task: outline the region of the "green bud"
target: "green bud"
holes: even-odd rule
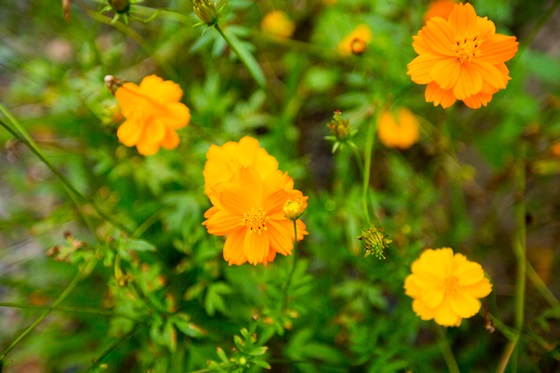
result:
[[[129,0],[108,0],[109,5],[110,5],[115,12],[119,14],[125,14],[129,12],[130,8],[130,4]]]
[[[365,257],[366,257],[372,254],[376,256],[379,259],[385,259],[383,252],[388,246],[388,244],[392,242],[392,240],[388,239],[388,236],[383,233],[384,229],[380,228],[378,229],[373,225],[365,231],[363,229],[361,230],[362,236],[358,237],[358,239],[363,241],[365,245]]]
[[[194,12],[201,21],[211,27],[215,25],[218,21],[219,17],[219,12],[216,7],[215,3],[209,0],[191,0],[193,7]]]

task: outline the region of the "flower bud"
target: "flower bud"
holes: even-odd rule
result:
[[[130,8],[130,4],[129,0],[108,0],[108,2],[111,7],[116,13],[121,14],[125,14],[129,12]]]
[[[298,200],[287,200],[283,208],[283,211],[284,215],[288,220],[295,221],[302,215],[305,210],[307,206],[307,204]]]
[[[191,0],[193,7],[194,12],[201,21],[209,26],[214,26],[218,22],[219,16],[219,12],[216,7],[215,3],[210,0]]]
[[[360,38],[356,37],[351,41],[350,46],[351,52],[355,55],[360,55],[364,53],[365,53],[367,45],[366,41]]]
[[[361,230],[362,236],[358,237],[358,239],[364,241],[366,254],[364,256],[366,257],[373,254],[379,259],[385,259],[385,256],[383,254],[383,250],[387,248],[388,244],[392,242],[392,240],[386,238],[389,237],[381,232],[385,230],[381,228],[378,229],[373,225],[365,231],[363,229]]]
[[[342,119],[342,114],[340,110],[336,110],[333,116],[333,120],[327,124],[327,126],[331,132],[338,141],[344,141],[349,138],[350,134],[349,121],[346,119]]]

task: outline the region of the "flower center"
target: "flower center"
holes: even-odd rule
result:
[[[457,60],[461,63],[467,62],[471,62],[473,58],[480,55],[480,51],[479,47],[482,42],[482,38],[478,34],[472,35],[467,33],[465,36],[456,38],[456,42],[453,46],[453,50],[455,51]]]
[[[257,208],[259,209],[252,208],[250,213],[244,213],[242,220],[242,224],[248,228],[250,234],[256,231],[260,234],[262,230],[267,230],[266,222],[270,219],[269,218],[263,208]]]
[[[444,291],[446,295],[452,295],[456,293],[459,287],[459,282],[458,278],[454,276],[449,276],[444,282]]]

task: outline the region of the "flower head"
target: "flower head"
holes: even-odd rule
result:
[[[365,52],[366,47],[371,41],[373,37],[373,33],[370,27],[365,24],[360,24],[348,35],[341,41],[339,43],[337,49],[340,56],[348,56],[352,54],[361,54]]]
[[[266,14],[261,23],[261,28],[263,32],[270,34],[279,38],[290,38],[295,30],[295,24],[285,13],[281,11],[276,10],[270,12]]]
[[[447,20],[449,15],[453,9],[455,2],[454,0],[435,0],[430,2],[428,9],[424,16],[424,23],[434,17],[440,17]]]
[[[193,11],[196,15],[202,22],[202,24],[206,24],[208,27],[212,27],[218,23],[220,16],[220,10],[216,9],[216,4],[210,0],[190,0],[193,5]]]
[[[115,96],[119,103],[122,114],[127,120],[118,128],[117,135],[120,142],[129,147],[135,146],[140,154],[149,155],[157,153],[161,147],[168,149],[173,149],[177,147],[180,141],[176,130],[187,126],[191,117],[188,107],[179,102],[183,93],[179,85],[171,81],[166,81],[155,75],[151,75],[144,78],[139,86],[133,83],[126,82],[116,90]]]
[[[427,84],[425,95],[426,101],[447,108],[457,100],[462,100],[469,108],[479,108],[491,101],[493,94],[505,88],[510,78],[505,62],[513,58],[519,49],[515,36],[507,36],[495,33],[495,26],[493,22],[477,15],[471,4],[455,4],[448,18],[432,17],[414,38],[413,46],[418,56],[409,64],[407,73],[416,84]]]
[[[417,118],[406,108],[399,108],[396,113],[396,117],[391,111],[383,111],[378,119],[377,129],[377,133],[380,140],[385,146],[403,149],[407,149],[419,140],[419,123]]]
[[[404,287],[406,294],[414,299],[412,306],[415,313],[424,320],[434,319],[436,323],[445,326],[459,326],[463,318],[473,317],[479,310],[481,306],[479,298],[483,298],[490,294],[492,287],[488,279],[484,277],[484,272],[481,266],[477,263],[469,261],[463,254],[453,254],[453,250],[449,248],[434,249],[427,249],[421,255],[412,265],[412,273],[406,278]]]
[[[286,201],[283,210],[284,215],[287,219],[291,221],[295,221],[299,219],[306,209],[307,208],[307,204],[306,200],[290,200],[292,199]]]
[[[212,197],[213,207],[204,215],[208,219],[203,222],[209,233],[219,236],[227,236],[224,247],[223,257],[230,264],[240,265],[246,262],[255,265],[261,263],[265,265],[273,260],[277,254],[290,255],[293,249],[294,234],[293,223],[285,217],[283,210],[288,200],[298,199],[305,202],[307,198],[302,195],[300,191],[290,189],[293,185],[293,180],[279,171],[270,173],[264,179],[255,167],[239,167],[233,174],[231,181],[220,184]],[[305,224],[300,220],[296,220],[298,240],[302,240],[303,236],[307,234]]]
[[[254,167],[261,176],[263,178],[278,170],[278,163],[276,159],[268,153],[265,149],[260,147],[258,140],[248,136],[244,136],[239,142],[230,141],[222,146],[211,145],[206,155],[207,159],[203,173],[205,184],[205,193],[210,197],[214,187],[223,182],[231,181],[237,170],[242,167]]]

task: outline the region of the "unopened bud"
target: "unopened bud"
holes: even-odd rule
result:
[[[288,220],[295,221],[302,215],[308,205],[304,202],[303,202],[296,200],[287,200],[283,208],[283,211],[284,215]]]
[[[388,239],[388,236],[381,232],[385,230],[381,228],[377,228],[373,225],[365,231],[362,228],[362,236],[358,237],[358,239],[363,241],[365,245],[365,257],[373,254],[379,259],[386,259],[382,251],[387,248],[388,244],[392,242],[392,240]]]
[[[211,27],[215,25],[218,21],[219,17],[219,12],[216,7],[215,3],[210,0],[191,0],[193,7],[194,12],[200,20],[206,24]]]
[[[335,138],[339,141],[344,141],[349,138],[350,134],[349,121],[342,118],[342,114],[340,110],[336,110],[333,116],[333,120],[327,124],[327,126]]]
[[[108,0],[108,2],[111,7],[116,13],[121,14],[125,14],[129,12],[130,8],[130,4],[129,0]]]
[[[350,48],[353,54],[355,55],[359,55],[364,54],[367,48],[367,44],[366,41],[360,38],[355,38],[351,41],[350,46]]]

